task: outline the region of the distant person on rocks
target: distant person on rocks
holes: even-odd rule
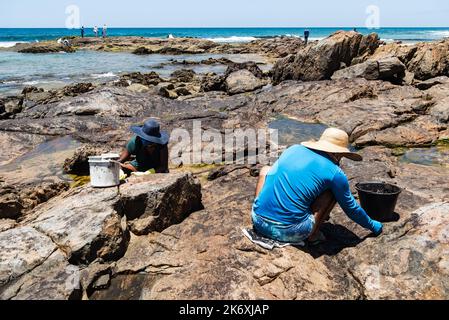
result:
[[[82,26],[81,29],[81,37],[84,38],[85,32],[84,26]]]
[[[124,172],[129,175],[133,172],[146,172],[153,169],[155,173],[169,173],[168,162],[168,153],[169,133],[160,130],[160,126],[157,121],[150,119],[142,126],[135,126],[131,127],[131,130],[135,135],[128,143],[121,155],[119,161]],[[135,160],[131,161],[132,156],[135,156]]]
[[[96,38],[97,36],[98,38],[98,28],[96,25],[93,30]]]
[[[256,190],[256,197],[253,207],[252,217],[254,230],[261,235],[277,241],[293,243],[299,243],[306,240],[312,245],[317,245],[327,240],[320,230],[322,223],[328,220],[333,209],[337,202],[349,218],[361,226],[373,232],[376,236],[382,233],[383,225],[379,222],[371,219],[355,200],[351,192],[348,179],[340,167],[340,162],[343,157],[356,161],[362,161],[362,156],[349,150],[349,138],[345,131],[334,128],[329,128],[323,134],[319,141],[304,142],[300,145],[294,145],[286,150],[272,167],[265,167],[261,171]]]
[[[102,32],[102,37],[105,38],[107,37],[107,28],[106,23],[103,27]]]
[[[309,44],[308,43],[308,41],[310,34],[310,32],[307,28],[304,32],[305,45]]]

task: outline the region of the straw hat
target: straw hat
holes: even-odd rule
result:
[[[329,128],[324,131],[319,141],[313,141],[303,142],[302,145],[310,149],[332,153],[341,154],[345,157],[354,161],[362,161],[363,157],[356,153],[350,151],[349,146],[349,138],[348,134],[344,131],[339,129],[333,128]]]

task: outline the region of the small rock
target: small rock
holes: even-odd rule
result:
[[[232,95],[246,92],[250,92],[263,87],[266,84],[252,74],[249,70],[241,70],[233,73],[229,75],[226,79],[225,83],[228,94]]]
[[[213,73],[210,73],[203,76],[201,84],[201,92],[218,91],[225,91],[225,77],[223,76],[217,75]]]
[[[179,82],[192,82],[196,74],[193,70],[187,69],[182,69],[176,71],[171,74],[171,77],[175,79]]]
[[[19,218],[21,214],[23,209],[23,205],[18,195],[11,193],[7,194],[5,194],[0,196],[0,219],[15,219]]]
[[[260,79],[264,79],[264,74],[263,72],[255,62],[249,61],[251,62],[239,63],[233,63],[229,65],[225,73],[225,77],[227,77],[231,74],[237,71],[244,70],[246,70],[250,72],[256,77]]]
[[[178,98],[178,94],[174,91],[172,90],[170,90],[166,87],[161,87],[159,90],[159,95],[164,97],[167,98],[172,99],[176,99]]]
[[[138,93],[144,93],[150,91],[150,88],[141,84],[135,83],[127,87],[130,91]]]
[[[22,91],[22,95],[26,95],[30,93],[44,92],[42,91],[45,91],[41,88],[38,88],[34,86],[29,86],[25,87]]]
[[[140,47],[136,49],[133,52],[133,54],[138,55],[147,55],[152,54],[152,51],[145,47]]]
[[[176,88],[175,91],[178,96],[186,96],[191,95],[191,93],[187,88],[183,87],[178,87],[180,88]]]
[[[110,276],[109,274],[105,274],[105,275],[100,276],[94,283],[92,286],[93,289],[98,290],[104,289],[108,287],[110,283]]]
[[[20,98],[8,98],[4,103],[4,111],[7,113],[12,114],[16,114],[21,112],[22,110],[22,101],[24,101]]]

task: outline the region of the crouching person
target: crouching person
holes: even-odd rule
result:
[[[121,155],[119,161],[124,172],[129,175],[133,172],[146,172],[151,170],[157,173],[169,173],[168,162],[168,150],[169,134],[160,130],[160,124],[154,120],[147,120],[143,126],[135,126],[131,127],[131,130],[135,135],[128,143]],[[135,156],[135,160],[129,162],[132,156]]]
[[[256,190],[256,197],[253,207],[252,218],[255,231],[264,236],[274,240],[284,242],[297,243],[307,240],[313,246],[326,240],[319,227],[327,220],[337,202],[350,219],[373,232],[376,236],[381,234],[383,227],[381,223],[371,219],[355,200],[350,190],[348,179],[339,166],[341,159],[345,157],[355,161],[362,161],[362,156],[349,150],[349,137],[343,130],[331,128],[325,131],[318,142],[305,142],[300,145],[295,145],[286,150],[272,167],[265,167],[261,172]]]

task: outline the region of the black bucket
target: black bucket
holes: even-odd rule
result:
[[[372,219],[383,222],[391,221],[395,220],[395,209],[399,195],[403,191],[397,186],[381,182],[367,182],[365,183],[359,183],[355,186],[359,194],[360,202],[362,207]]]

